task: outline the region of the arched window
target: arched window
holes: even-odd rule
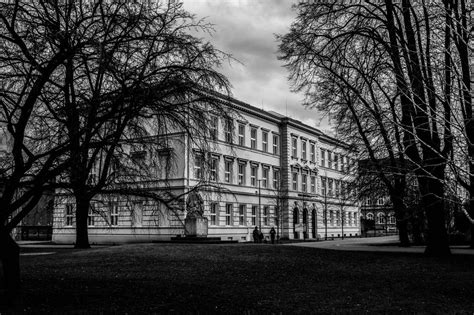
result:
[[[372,212],[371,214],[370,212],[366,214],[366,219],[369,220],[374,220],[374,216]]]
[[[385,215],[381,212],[380,211],[377,215],[377,223],[380,224],[384,224],[385,222]]]
[[[303,224],[307,224],[308,218],[308,212],[307,208],[304,208],[303,211],[303,216],[302,221],[303,219]]]
[[[298,224],[299,223],[298,208],[294,208],[293,213],[293,222],[294,224]]]
[[[396,218],[394,213],[391,213],[390,216],[390,224],[396,224]]]

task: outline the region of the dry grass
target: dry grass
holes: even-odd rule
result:
[[[23,309],[28,312],[85,313],[95,312],[144,313],[158,312],[201,313],[217,312],[222,313],[298,313],[385,312],[472,313],[474,309],[474,256],[455,256],[441,261],[419,255],[377,253],[343,252],[275,245],[246,244],[230,245],[138,244],[78,251],[63,251],[49,256],[22,256]]]

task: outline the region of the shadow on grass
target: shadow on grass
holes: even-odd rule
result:
[[[275,312],[294,313],[321,312],[416,312],[449,313],[473,311],[472,286],[474,282],[474,256],[456,256],[435,260],[416,254],[347,252],[264,244],[220,245],[156,244],[137,244],[77,251],[68,251],[46,256],[25,256],[21,257],[23,294],[21,310],[29,312],[84,313],[94,312],[147,313],[153,312],[248,313]]]

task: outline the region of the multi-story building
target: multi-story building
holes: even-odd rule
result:
[[[267,235],[271,227],[275,227],[280,237],[292,239],[318,239],[328,237],[356,236],[360,235],[359,210],[356,202],[348,198],[348,183],[352,178],[355,165],[354,154],[348,151],[348,146],[316,129],[301,122],[274,112],[262,110],[234,99],[225,98],[225,102],[236,114],[234,118],[224,118],[210,114],[209,119],[209,151],[205,152],[193,145],[185,133],[174,133],[167,138],[168,148],[156,152],[139,152],[142,157],[153,156],[173,157],[173,162],[167,174],[166,189],[178,196],[192,190],[206,178],[208,185],[203,185],[197,192],[203,204],[204,215],[208,220],[208,236],[219,237],[224,240],[248,241],[252,239],[252,231],[256,225]],[[184,234],[183,220],[186,215],[188,203],[184,198],[166,206],[155,201],[137,199],[133,200],[116,198],[107,202],[94,203],[93,207],[102,208],[102,214],[92,210],[89,220],[89,236],[91,242],[113,242],[168,239],[174,236]],[[55,242],[74,242],[75,231],[74,204],[66,197],[56,199],[53,238]],[[157,172],[156,183],[144,183],[146,187],[158,186],[164,175]]]

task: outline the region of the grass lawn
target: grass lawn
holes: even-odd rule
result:
[[[60,251],[54,255],[21,256],[23,299],[23,309],[29,312],[82,313],[96,312],[141,313],[161,312],[238,313],[254,314],[274,312],[293,313],[387,312],[470,313],[474,312],[474,256],[454,256],[450,258],[439,260],[418,255],[335,251],[277,245],[255,244],[209,245],[167,244],[137,244],[73,251]]]

